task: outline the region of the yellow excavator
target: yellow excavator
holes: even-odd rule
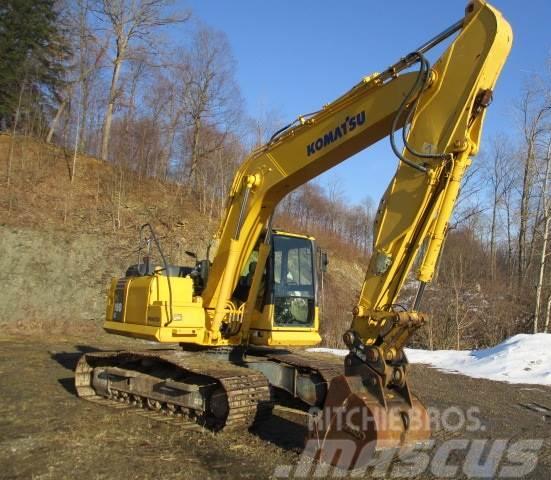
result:
[[[423,290],[433,277],[463,176],[477,152],[486,108],[491,103],[494,86],[512,45],[512,29],[497,10],[482,0],[469,2],[462,19],[382,72],[367,76],[345,94],[313,114],[303,116],[275,133],[269,142],[252,153],[236,173],[217,237],[219,246],[213,259],[197,260],[194,268],[169,264],[152,227],[142,227],[144,254],[122,277],[111,282],[104,328],[109,333],[180,346],[146,350],[85,353],[76,366],[75,381],[78,395],[89,400],[127,404],[185,417],[213,430],[244,429],[271,414],[276,392],[292,397],[302,406],[322,409],[309,436],[318,440],[317,458],[341,466],[365,464],[379,449],[413,444],[431,437],[426,408],[409,390],[404,348],[411,336],[428,318],[419,309]],[[349,330],[344,331],[344,340],[350,351],[343,366],[283,347],[309,347],[320,343],[317,273],[328,262],[317,253],[313,238],[272,229],[272,217],[279,201],[291,191],[384,137],[389,137],[391,148],[398,159],[398,168],[379,205],[375,221],[373,252]],[[409,311],[396,304],[397,296],[417,257],[419,288]],[[354,451],[345,455],[330,456],[323,447],[331,440],[353,441]],[[431,67],[425,54],[449,38],[448,47]],[[337,421],[340,413],[347,421]]]

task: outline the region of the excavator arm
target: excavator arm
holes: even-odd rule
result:
[[[478,149],[485,110],[491,100],[493,88],[511,47],[513,31],[499,12],[481,0],[475,0],[467,6],[464,18],[384,71],[367,77],[345,94],[313,114],[301,117],[276,135],[247,159],[236,174],[218,236],[220,242],[203,296],[209,323],[210,341],[216,344],[227,312],[226,308],[244,265],[263,234],[268,238],[272,215],[278,203],[286,194],[386,136],[390,136],[392,148],[400,159],[397,171],[379,205],[374,229],[374,250],[354,315],[351,330],[344,336],[350,348],[363,358],[370,354],[377,356],[377,364],[381,366],[380,357],[394,361],[403,355],[402,348],[415,329],[422,325],[425,317],[417,311],[424,286],[432,278],[463,176]],[[395,313],[393,304],[421,246],[424,253],[417,275],[420,286],[413,311]],[[260,247],[258,263],[246,307],[241,335],[248,335],[248,326],[269,248],[267,240]],[[431,68],[423,54],[457,32],[457,36]],[[394,137],[403,126],[404,148],[402,153],[397,149]],[[371,345],[378,349],[368,351]]]

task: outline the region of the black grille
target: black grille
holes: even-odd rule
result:
[[[125,299],[125,293],[126,283],[127,283],[125,279],[120,279],[117,283],[115,290],[114,298],[113,313],[112,320],[122,322],[124,317]]]

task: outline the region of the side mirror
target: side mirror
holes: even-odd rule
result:
[[[210,267],[210,262],[207,260],[201,260],[199,263],[199,270],[201,278],[203,282],[203,286],[206,286],[207,281]]]
[[[320,268],[323,273],[327,272],[329,262],[327,253],[324,251],[322,251],[320,255]]]

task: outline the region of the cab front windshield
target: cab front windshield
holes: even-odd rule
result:
[[[275,235],[273,239],[272,258],[274,313],[274,326],[289,326],[314,327],[315,291],[313,261],[312,242],[308,239],[279,235]]]

